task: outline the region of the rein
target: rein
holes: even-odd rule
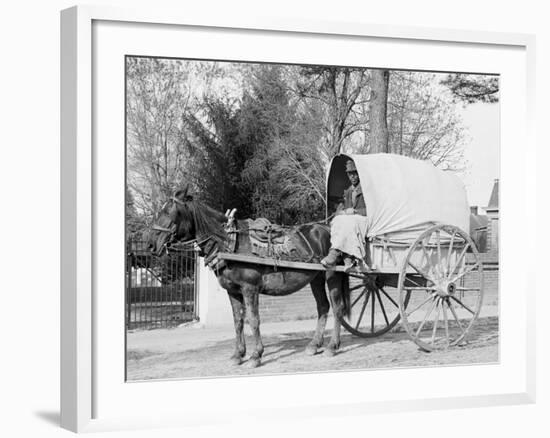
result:
[[[212,238],[209,236],[206,237],[201,239],[192,239],[184,242],[180,242],[169,246],[168,249],[177,250],[181,248],[190,247],[195,247],[196,245],[200,246],[204,243],[205,243]]]

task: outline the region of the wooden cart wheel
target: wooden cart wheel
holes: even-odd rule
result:
[[[483,268],[478,251],[470,237],[458,227],[440,224],[429,228],[411,245],[406,254],[399,277],[398,283],[400,311],[403,326],[416,344],[426,351],[441,350],[462,343],[479,315],[483,297]]]
[[[362,277],[362,282],[354,285],[350,283],[350,300],[351,308],[350,317],[341,317],[340,322],[349,332],[357,336],[365,338],[377,337],[391,330],[400,321],[398,290],[395,288],[385,286],[382,282],[376,280],[375,276]],[[403,305],[406,307],[408,299],[404,297]]]

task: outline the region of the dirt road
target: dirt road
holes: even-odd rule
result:
[[[314,356],[307,356],[304,351],[312,335],[314,321],[300,321],[266,324],[261,327],[265,349],[262,366],[255,369],[248,368],[246,362],[238,366],[229,363],[234,344],[232,328],[216,329],[203,329],[192,326],[160,330],[128,333],[127,380],[140,380],[242,375],[249,374],[271,374],[338,370],[466,364],[498,362],[498,318],[494,316],[483,316],[477,321],[470,334],[466,345],[443,351],[428,353],[421,351],[401,328],[375,339],[360,339],[343,331],[341,351],[335,357],[328,357],[321,353]],[[251,338],[247,335],[247,345],[253,344]],[[325,345],[331,334],[328,329]]]

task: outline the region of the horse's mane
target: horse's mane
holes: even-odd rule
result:
[[[226,234],[222,226],[222,224],[225,218],[223,214],[198,201],[190,200],[185,203],[188,208],[195,225],[196,234],[197,238],[210,237],[220,243],[226,240]]]

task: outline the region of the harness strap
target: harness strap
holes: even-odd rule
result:
[[[172,196],[171,199],[172,200],[176,203],[180,205],[185,205],[185,203],[186,202],[182,201],[174,196]]]
[[[299,227],[304,226],[319,224],[327,224],[336,214],[334,213],[322,221],[314,221],[303,224],[296,225],[292,226],[282,225],[276,225],[279,227],[285,229],[291,229]],[[251,227],[246,229],[239,229],[237,228],[227,232],[236,233],[246,233],[252,231],[266,231],[266,228],[255,228]],[[268,229],[268,233],[272,233],[272,229]],[[182,202],[178,200],[180,203]]]
[[[310,243],[301,231],[297,229],[296,231],[297,233],[307,245],[310,253],[310,257],[309,258],[306,262],[310,262],[315,258],[315,254],[313,249]]]
[[[170,233],[172,233],[172,230],[168,228],[163,227],[155,224],[155,225],[152,226],[152,229],[158,231]]]

